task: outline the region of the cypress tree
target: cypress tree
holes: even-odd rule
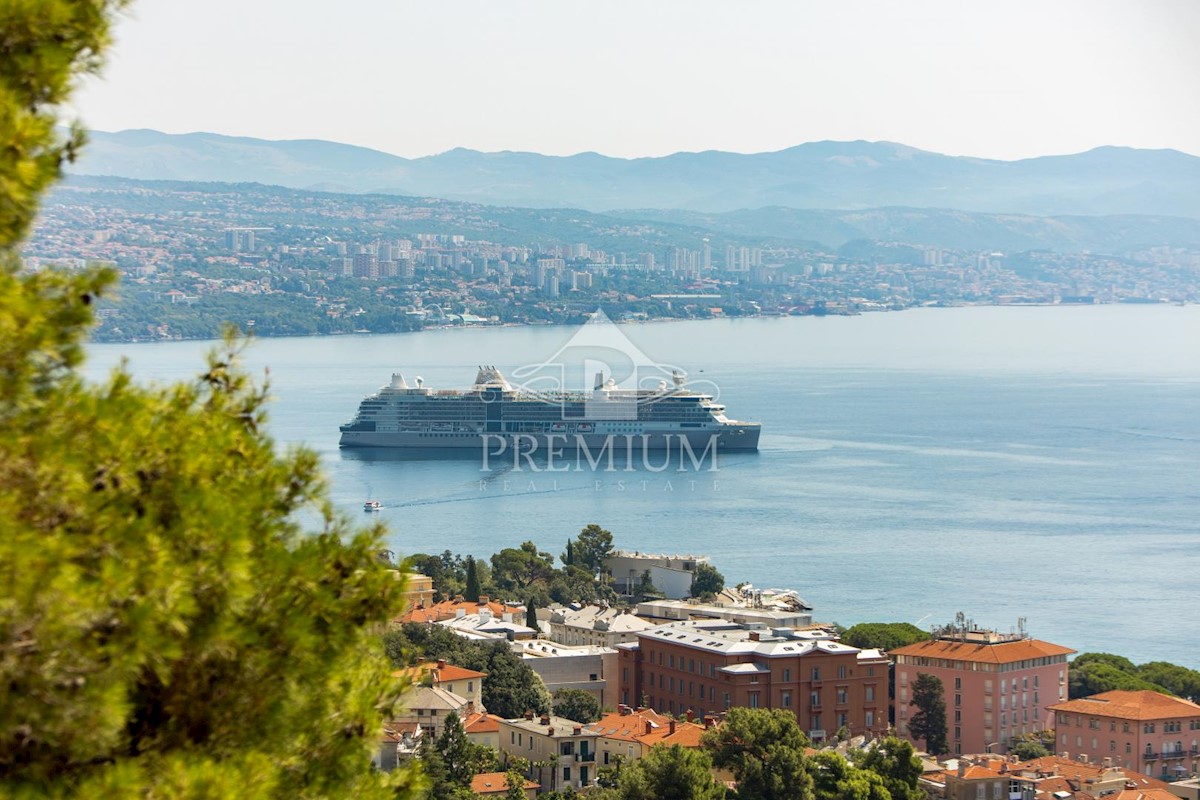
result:
[[[466,563],[466,585],[464,593],[464,597],[467,601],[478,603],[481,592],[477,566],[473,556],[468,556]]]
[[[539,631],[536,609],[536,603],[532,597],[527,601],[526,612],[526,626]]]

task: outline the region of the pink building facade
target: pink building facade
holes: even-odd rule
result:
[[[1120,766],[1167,780],[1180,780],[1200,772],[1200,705],[1178,698],[1151,691],[1124,691],[1116,690],[1053,705],[1056,739],[1059,754],[1069,753],[1071,758],[1086,757],[1089,761]]]
[[[1049,706],[1067,698],[1067,658],[1075,650],[1024,636],[977,630],[961,630],[936,639],[899,648],[891,653],[895,660],[894,692],[896,730],[909,739],[908,721],[917,709],[911,705],[914,684],[920,674],[931,674],[942,681],[947,717],[947,741],[952,754],[1007,753],[1015,738],[1053,727]],[[913,740],[919,748],[925,743]]]

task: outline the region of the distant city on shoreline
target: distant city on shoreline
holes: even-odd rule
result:
[[[852,212],[770,209],[677,222],[667,212],[641,212],[633,219],[576,210],[497,207],[437,199],[328,193],[249,184],[149,182],[118,178],[75,177],[54,192],[24,253],[29,268],[111,262],[123,278],[114,296],[101,301],[95,341],[143,341],[213,338],[229,323],[262,336],[384,333],[450,326],[579,323],[600,307],[615,321],[795,315],[842,315],[926,306],[1127,303],[1192,303],[1200,301],[1200,220],[1144,217],[1045,218],[921,209],[880,209]]]

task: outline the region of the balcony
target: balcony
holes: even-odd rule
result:
[[[1158,760],[1162,755],[1158,753],[1153,753],[1147,752],[1142,754],[1142,760],[1147,761],[1151,761]]]
[[[576,753],[574,759],[577,762],[590,763],[595,761],[596,756],[596,752],[588,752],[584,753]]]

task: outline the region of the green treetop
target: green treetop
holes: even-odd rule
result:
[[[97,67],[119,0],[10,0],[5,3],[0,66],[0,688],[0,797],[101,797],[381,798],[412,795],[412,775],[404,769],[387,777],[368,768],[384,719],[395,707],[398,692],[375,632],[401,610],[403,585],[377,560],[382,528],[356,530],[331,510],[314,453],[299,449],[280,455],[263,429],[265,390],[240,371],[236,342],[215,353],[200,378],[178,385],[142,387],[120,369],[101,385],[86,384],[76,372],[91,319],[92,300],[113,282],[110,271],[20,273],[16,252],[37,211],[37,200],[82,141],[77,132],[61,140],[54,126],[76,76]],[[319,529],[304,532],[296,520],[301,512],[316,512]]]
[[[737,797],[741,800],[813,800],[813,780],[808,771],[804,750],[809,742],[799,728],[795,714],[785,710],[755,709],[736,707],[729,710],[724,723],[704,733],[703,744],[711,754],[714,766],[731,769],[738,784]]]
[[[910,718],[908,728],[912,737],[924,741],[928,753],[935,756],[948,751],[946,706],[944,696],[944,687],[942,681],[934,675],[926,673],[919,673],[913,685],[913,696],[910,704],[918,709]]]

